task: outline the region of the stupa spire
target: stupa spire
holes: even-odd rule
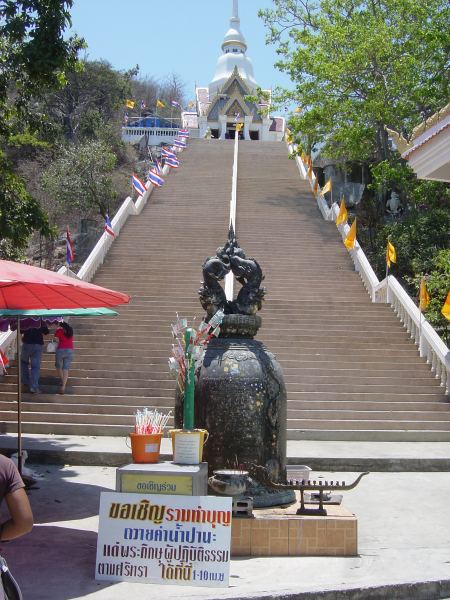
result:
[[[238,5],[238,0],[233,0],[233,8],[232,19],[234,20],[238,20],[239,22]]]

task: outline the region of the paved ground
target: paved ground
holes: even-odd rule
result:
[[[305,557],[240,559],[232,561],[230,587],[226,589],[147,585],[130,583],[111,584],[99,583],[94,580],[98,504],[101,491],[115,489],[115,468],[101,466],[27,465],[40,475],[37,485],[29,492],[37,524],[33,532],[22,539],[0,546],[0,553],[4,554],[22,586],[25,600],[64,600],[86,598],[97,600],[134,599],[138,600],[155,596],[166,599],[184,598],[233,599],[251,598],[327,600],[358,599],[398,600],[450,598],[450,511],[448,507],[450,488],[450,472],[374,472],[364,478],[358,487],[344,495],[344,505],[356,514],[359,520],[359,556],[353,558]],[[446,458],[450,443],[443,446],[389,444],[395,455],[413,458]],[[376,458],[390,449],[386,446],[377,450],[373,444],[365,449],[368,457]],[[332,451],[336,454],[342,446],[331,443],[322,454]],[[319,455],[325,443],[317,441],[315,454]],[[307,446],[313,454],[313,443],[302,442],[305,454]],[[66,440],[72,447],[83,446],[80,441]],[[106,440],[89,441],[100,449]],[[342,477],[350,482],[355,474],[346,472]]]

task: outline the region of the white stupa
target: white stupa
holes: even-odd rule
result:
[[[209,98],[212,99],[229,79],[236,67],[241,78],[247,85],[252,94],[255,90],[257,85],[253,73],[253,67],[251,59],[246,56],[247,46],[245,38],[240,29],[240,21],[238,13],[238,0],[233,0],[233,13],[230,22],[230,27],[226,33],[221,47],[223,54],[219,56],[213,78],[209,85]]]
[[[257,94],[257,84],[254,77],[252,61],[246,55],[247,43],[240,29],[240,21],[238,11],[238,0],[233,0],[232,14],[229,28],[224,37],[222,44],[222,53],[218,59],[213,78],[208,87],[196,86],[196,110],[182,112],[182,124],[191,130],[192,137],[209,137],[223,139],[234,139],[237,123],[242,125],[241,135],[244,140],[279,141],[283,139],[285,127],[284,117],[270,117],[271,90],[263,90],[267,93],[256,102],[251,97]]]

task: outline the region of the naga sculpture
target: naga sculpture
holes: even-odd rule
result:
[[[224,246],[217,249],[216,255],[206,259],[202,266],[203,276],[202,286],[199,291],[200,301],[202,306],[210,319],[220,308],[226,314],[254,315],[261,308],[265,293],[265,289],[260,287],[264,277],[258,262],[253,258],[247,257],[243,249],[238,246],[233,226],[231,224],[227,241]],[[242,287],[234,301],[227,300],[220,282],[231,271]]]

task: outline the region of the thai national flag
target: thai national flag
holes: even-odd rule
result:
[[[108,214],[106,214],[105,217],[105,223],[104,228],[106,233],[112,237],[114,238],[115,237],[115,233],[112,227],[112,225]]]
[[[182,108],[180,104],[175,100],[171,100],[171,105],[175,107],[177,107],[181,109]]]
[[[178,137],[186,139],[187,137],[188,139],[190,135],[190,131],[187,129],[180,129],[178,132]]]
[[[165,164],[173,168],[178,168],[180,164],[177,158],[166,158],[165,160]]]
[[[157,187],[161,187],[164,183],[164,179],[156,172],[152,169],[149,170],[148,177],[149,181],[155,186]]]
[[[69,265],[73,262],[74,258],[74,251],[71,239],[69,228],[67,226],[66,233],[66,263]]]
[[[186,148],[187,145],[185,141],[180,139],[175,139],[174,142],[174,146],[180,148]]]
[[[157,157],[156,159],[155,157],[154,167],[154,171],[159,175],[161,174],[162,170],[161,164]]]
[[[146,191],[146,189],[144,183],[134,174],[133,173],[132,180],[132,185],[135,190],[139,196],[143,196]]]
[[[161,156],[164,158],[176,158],[176,156],[175,152],[165,148],[162,148],[161,152]]]

